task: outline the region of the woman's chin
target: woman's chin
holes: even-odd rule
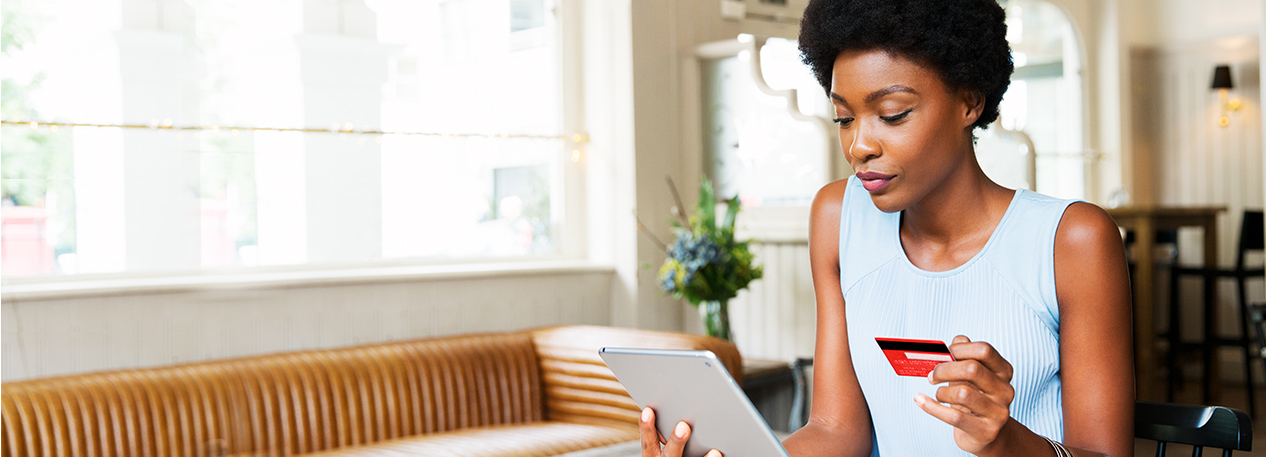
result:
[[[899,212],[907,208],[908,206],[907,202],[902,201],[891,194],[884,192],[886,193],[871,193],[870,196],[872,201],[879,210],[885,213],[894,213]]]

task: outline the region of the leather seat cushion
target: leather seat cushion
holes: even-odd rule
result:
[[[463,457],[506,457],[551,456],[596,447],[620,443],[638,439],[637,427],[624,426],[588,425],[549,421],[520,425],[508,425],[465,429],[452,432],[431,434],[379,442],[365,446],[349,447],[310,455],[324,457],[402,457],[406,456]]]

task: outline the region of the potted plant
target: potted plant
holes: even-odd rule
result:
[[[711,184],[706,178],[701,178],[698,207],[688,216],[680,209],[684,207],[670,178],[668,183],[679,210],[673,212],[678,217],[673,222],[674,240],[669,244],[659,243],[665,249],[667,256],[657,275],[661,289],[677,298],[683,298],[698,308],[709,336],[730,340],[733,336],[728,318],[728,302],[753,281],[762,277],[762,267],[754,264],[754,256],[746,242],[735,241],[735,220],[742,206],[737,196],[729,200],[724,218],[719,224],[716,215],[716,198]]]

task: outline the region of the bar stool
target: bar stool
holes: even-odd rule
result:
[[[1180,334],[1175,332],[1179,329],[1175,323],[1181,321],[1177,316],[1178,308],[1171,304],[1166,330],[1157,334],[1157,337],[1169,341],[1171,350],[1167,354],[1166,358],[1168,371],[1167,378],[1167,389],[1168,401],[1173,401],[1174,385],[1182,383],[1182,377],[1177,360],[1174,341],[1181,341]],[[1154,244],[1165,249],[1164,255],[1156,256],[1157,272],[1161,269],[1170,269],[1177,263],[1178,255],[1178,229],[1163,229],[1154,231]],[[1123,243],[1126,249],[1126,256],[1132,296],[1136,294],[1134,288],[1137,283],[1135,277],[1134,245],[1136,234],[1131,230],[1126,230]],[[1170,277],[1174,278],[1171,271]]]
[[[1252,370],[1252,360],[1259,358],[1253,354],[1253,337],[1249,332],[1248,327],[1253,318],[1247,300],[1247,281],[1251,279],[1261,279],[1266,272],[1262,266],[1249,267],[1246,263],[1246,257],[1253,252],[1264,252],[1263,212],[1259,210],[1246,210],[1243,215],[1239,237],[1235,267],[1230,269],[1215,267],[1192,267],[1177,265],[1171,270],[1171,330],[1169,334],[1171,349],[1170,356],[1171,371],[1176,367],[1176,352],[1173,348],[1193,348],[1181,341],[1176,310],[1180,301],[1179,279],[1183,276],[1204,277],[1202,307],[1204,319],[1204,329],[1201,341],[1194,345],[1202,351],[1203,377],[1202,381],[1203,397],[1205,404],[1210,401],[1211,360],[1217,347],[1228,346],[1241,347],[1245,358],[1244,365],[1250,415],[1256,418]],[[1240,313],[1240,336],[1235,338],[1222,338],[1214,329],[1215,322],[1210,318],[1214,307],[1213,299],[1215,283],[1218,278],[1236,279],[1238,306]],[[1172,381],[1169,395],[1172,400]]]

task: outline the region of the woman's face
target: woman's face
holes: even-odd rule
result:
[[[934,70],[924,68],[905,58],[880,50],[844,51],[835,60],[831,91],[841,143],[848,161],[880,210],[892,213],[906,209],[920,201],[968,163],[972,153],[970,127],[979,115],[980,103],[956,90],[951,91]]]

